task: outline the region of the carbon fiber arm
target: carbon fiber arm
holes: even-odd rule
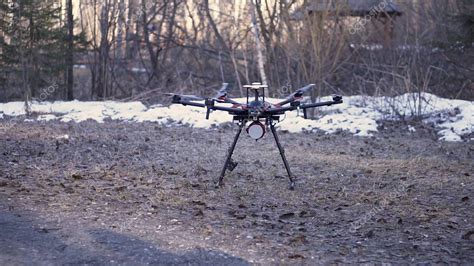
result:
[[[334,96],[332,101],[328,101],[315,103],[305,104],[301,104],[298,102],[292,102],[290,106],[286,107],[276,108],[271,108],[266,111],[267,114],[274,115],[282,114],[287,111],[292,111],[297,109],[301,109],[304,111],[305,117],[306,119],[306,109],[319,107],[326,106],[330,106],[335,104],[339,104],[343,103],[342,97],[338,95]]]
[[[248,113],[248,111],[247,110],[243,110],[239,108],[230,107],[218,106],[215,105],[215,101],[211,99],[212,100],[206,100],[205,103],[199,103],[192,101],[187,100],[183,100],[179,95],[175,95],[173,98],[172,103],[175,104],[181,104],[185,106],[193,106],[198,107],[207,108],[206,120],[207,118],[208,120],[210,110],[226,111],[233,115],[244,115]]]

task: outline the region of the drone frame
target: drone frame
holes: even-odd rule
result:
[[[232,161],[232,156],[241,133],[247,123],[251,121],[260,123],[261,120],[265,120],[265,126],[270,128],[287,172],[290,184],[289,188],[294,190],[295,182],[295,178],[292,173],[288,162],[285,155],[285,151],[281,144],[275,127],[276,123],[280,121],[280,116],[285,114],[288,111],[299,110],[303,110],[304,118],[307,119],[307,109],[343,103],[342,97],[338,95],[334,95],[332,101],[303,104],[301,102],[303,94],[315,86],[313,83],[299,89],[290,95],[283,101],[276,104],[272,104],[265,102],[265,95],[264,90],[269,86],[258,83],[243,86],[247,91],[247,101],[245,104],[237,102],[227,97],[227,83],[224,83],[222,88],[216,97],[206,99],[195,96],[177,95],[173,95],[172,103],[192,106],[206,108],[206,119],[209,119],[210,112],[214,110],[227,112],[233,116],[233,121],[239,122],[239,128],[227,153],[225,162],[215,186],[220,187],[223,183],[224,176],[227,170],[232,171],[238,164]],[[254,101],[250,102],[250,96],[249,91],[251,88],[255,93]],[[216,105],[216,102],[232,104],[232,107],[229,107]],[[204,100],[204,103],[197,103],[196,100]],[[262,95],[258,92],[262,89]]]

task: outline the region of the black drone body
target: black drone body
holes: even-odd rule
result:
[[[225,111],[233,116],[233,121],[239,122],[239,129],[230,148],[223,168],[216,184],[218,188],[222,183],[226,170],[232,171],[237,165],[231,158],[236,145],[241,133],[245,126],[247,126],[246,130],[251,138],[257,140],[263,137],[269,128],[273,135],[288,174],[290,182],[290,189],[293,189],[295,182],[285,155],[284,149],[281,145],[275,128],[275,124],[280,121],[280,116],[289,111],[298,110],[302,110],[305,118],[307,118],[307,109],[343,103],[342,97],[338,95],[334,95],[332,101],[312,103],[302,103],[303,94],[311,89],[315,84],[310,84],[297,90],[281,102],[274,104],[265,101],[265,90],[268,86],[257,83],[243,86],[247,91],[247,99],[246,103],[240,103],[228,97],[227,89],[228,84],[224,83],[222,88],[218,92],[216,96],[212,98],[204,98],[192,95],[180,95],[174,94],[172,103],[207,108],[206,119],[209,119],[210,112],[214,110]],[[218,104],[231,104],[231,106],[223,106]],[[250,91],[254,92],[253,96],[250,95]],[[199,101],[204,101],[204,103],[198,102]]]

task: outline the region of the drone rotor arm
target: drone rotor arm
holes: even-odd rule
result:
[[[231,113],[231,114],[242,115],[248,112],[239,108],[230,107],[218,106],[214,105],[212,106],[207,106],[212,110],[225,111]]]
[[[320,102],[316,103],[304,104],[300,106],[301,109],[316,108],[316,107],[329,106],[336,104],[340,104],[343,103],[342,97],[338,95],[334,95],[336,96],[333,96],[333,100],[331,101]]]
[[[238,102],[229,98],[226,98],[227,101],[225,102],[240,106],[245,105],[245,104]]]
[[[275,106],[283,106],[287,104],[295,101],[297,99],[293,97],[290,98],[286,99],[280,102],[275,104]]]
[[[294,111],[292,110],[302,109],[306,114],[306,109],[319,107],[326,106],[330,106],[335,104],[339,104],[343,103],[342,97],[338,95],[334,96],[332,101],[319,102],[317,103],[301,104],[298,102],[293,103],[289,106],[285,107],[273,108],[271,108],[265,111],[267,114],[274,115],[282,114],[288,111]]]
[[[178,94],[166,93],[166,95],[171,96],[172,96],[172,102],[175,103],[180,103],[180,101],[187,101],[185,102],[194,101],[202,101],[206,99],[199,96],[193,95],[184,95]]]
[[[173,97],[173,103],[177,104],[181,104],[185,106],[190,105],[188,106],[202,107],[206,107],[206,105],[202,103],[192,102],[194,101],[180,99],[179,97]]]
[[[337,102],[331,101],[324,101],[326,102],[322,102],[306,104],[300,106],[301,109],[306,109],[320,107],[326,106],[330,106],[334,104],[338,104]]]
[[[298,106],[288,106],[286,107],[270,108],[266,110],[265,111],[266,114],[273,115],[278,115],[283,114],[288,111],[292,111],[298,109]]]
[[[222,103],[229,103],[235,105],[241,106],[245,104],[241,103],[240,103],[227,97],[223,97],[215,99],[217,102]]]

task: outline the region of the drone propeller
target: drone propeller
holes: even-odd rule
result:
[[[221,88],[219,89],[214,97],[214,99],[218,99],[224,97],[226,97],[228,93],[227,88],[228,90],[228,85],[230,84],[226,83],[223,83]]]
[[[222,86],[217,92],[214,97],[210,98],[205,98],[200,96],[192,95],[183,95],[171,93],[166,93],[166,95],[171,96],[172,96],[174,100],[179,101],[179,100],[186,101],[214,101],[222,103],[226,103],[239,104],[239,103],[227,98],[228,91],[227,91],[229,83],[223,83]]]
[[[200,101],[207,100],[204,98],[199,96],[193,95],[183,95],[171,93],[167,93],[164,95],[172,96],[173,98],[173,100],[194,101]]]
[[[183,95],[177,94],[167,93],[167,95],[172,96],[172,103],[179,104],[187,105],[206,108],[206,119],[209,119],[210,112],[213,110],[217,110],[226,111],[235,114],[245,112],[237,107],[244,106],[245,105],[228,98],[227,95],[228,83],[223,83],[221,88],[213,98],[206,98],[198,96],[192,95]],[[218,103],[230,103],[235,105],[231,107],[217,106],[215,105],[216,101]],[[198,103],[194,101],[204,101],[204,103]]]
[[[303,94],[307,92],[316,85],[314,84],[310,84],[300,88],[285,98],[285,100],[276,104],[278,106],[282,106],[284,105],[292,102],[303,96]]]
[[[343,102],[342,99],[342,95],[332,94],[332,101],[322,102],[316,103],[312,103],[306,104],[302,106],[304,118],[306,119],[308,118],[307,113],[307,109],[310,108],[325,106],[330,106],[334,104],[339,104]]]
[[[304,93],[308,92],[309,90],[315,86],[315,84],[309,84],[299,89],[287,97],[287,99],[294,98],[302,97]]]
[[[296,98],[302,97],[304,93],[308,92],[309,90],[315,86],[315,84],[310,84],[305,86],[301,88],[300,88],[285,98],[287,100],[294,100]]]
[[[227,97],[228,93],[228,83],[223,83],[221,88],[214,97],[213,100],[214,100],[220,103],[230,103],[236,105],[244,105],[231,99]]]

